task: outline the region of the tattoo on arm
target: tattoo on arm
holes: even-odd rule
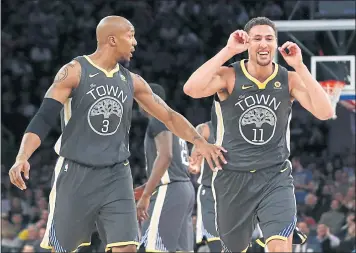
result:
[[[160,97],[152,92],[152,95],[155,102],[163,106],[169,113],[173,113],[174,112]],[[136,74],[135,75],[140,79],[141,79],[142,82],[148,85],[147,83],[140,75]]]
[[[199,135],[195,135],[193,139],[193,141],[200,139],[201,139],[203,138]]]
[[[74,64],[68,63],[70,64],[65,65],[57,74],[55,77],[54,82],[55,83],[61,82],[61,81],[65,80],[68,76],[68,66],[74,68]]]
[[[168,113],[173,113],[173,111],[159,96],[153,93],[152,94],[153,98],[157,104],[159,104],[163,106]]]
[[[59,71],[55,77],[54,82],[55,83],[61,82],[62,81],[66,79],[68,75],[68,67],[66,66],[61,70]]]

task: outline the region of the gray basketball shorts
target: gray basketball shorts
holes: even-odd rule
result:
[[[296,204],[294,192],[293,179],[291,175],[291,165],[288,160],[280,166],[257,171],[246,172],[242,172],[227,170],[222,170],[213,174],[213,191],[216,202],[216,214],[217,228],[221,241],[224,252],[244,252],[247,248],[250,242],[252,233],[258,222],[267,244],[272,239],[286,240],[292,234],[296,224]]]
[[[197,212],[196,235],[196,243],[201,243],[204,236],[206,237],[208,242],[221,240],[220,239],[216,229],[215,220],[215,203],[211,187],[200,185],[198,189],[197,196]]]
[[[174,182],[164,185],[159,186],[151,198],[148,214],[151,217],[142,224],[142,237],[140,241],[141,245],[145,248],[146,252],[174,252],[178,251],[191,252],[194,250],[194,241],[192,219],[192,215],[194,207],[195,197],[195,190],[190,180],[185,182]]]
[[[98,168],[88,167],[60,157],[59,158],[55,167],[53,185],[49,199],[49,216],[46,231],[41,244],[42,248],[52,249],[56,252],[71,252],[82,246],[88,246],[91,242],[91,235],[96,226],[98,230],[100,238],[106,245],[106,249],[116,246],[138,245],[138,227],[133,190],[133,184],[129,162],[125,162],[108,167]]]

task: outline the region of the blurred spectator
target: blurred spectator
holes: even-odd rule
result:
[[[21,252],[24,253],[34,253],[36,252],[34,246],[30,244],[25,244],[24,247],[23,247]]]
[[[300,161],[299,157],[294,157],[292,160],[293,175],[295,188],[295,192],[296,200],[298,204],[303,204],[305,200],[306,195],[314,190],[314,186],[312,180],[312,172],[304,168],[300,162]]]
[[[330,229],[331,233],[336,234],[340,232],[345,220],[345,215],[341,212],[340,211],[340,203],[338,200],[334,199],[331,204],[331,210],[330,210],[326,212],[322,215],[320,220],[319,223],[324,224]]]
[[[351,222],[347,229],[347,232],[345,236],[342,240],[339,246],[336,251],[339,252],[351,252],[356,246],[356,240],[355,235],[356,237],[355,228],[355,220],[352,221],[354,222]]]
[[[335,252],[335,248],[339,246],[340,242],[340,239],[331,233],[329,228],[324,224],[319,224],[317,228],[317,239],[321,245],[322,251],[324,253]]]
[[[302,232],[309,237],[304,245],[293,245],[293,252],[321,252],[321,245],[319,240],[314,236],[309,236],[310,234],[310,230],[308,224],[304,222],[299,222],[297,225],[301,232]]]

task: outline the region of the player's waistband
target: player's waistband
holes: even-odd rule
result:
[[[262,172],[274,172],[272,171],[279,172],[283,172],[287,170],[289,167],[291,170],[292,166],[291,163],[289,160],[285,160],[284,162],[271,165],[267,166],[269,167],[257,168],[242,168],[230,166],[223,166],[223,171],[235,172],[240,173],[248,173],[250,174]]]
[[[75,160],[65,157],[64,156],[65,161],[67,161],[81,166],[84,167],[95,169],[102,169],[118,167],[125,167],[129,165],[130,164],[128,159],[122,160],[124,161],[119,161],[111,163],[99,164],[91,164],[80,161]]]
[[[158,187],[165,185],[167,185],[175,183],[183,183],[190,182],[191,184],[191,180],[188,178],[184,180],[183,179],[179,180],[173,180],[169,182],[165,183],[161,183]]]

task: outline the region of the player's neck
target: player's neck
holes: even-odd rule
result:
[[[249,74],[255,78],[260,81],[264,81],[265,80],[270,76],[271,76],[274,70],[274,66],[272,62],[266,66],[262,66],[256,63],[251,63],[253,62],[249,61],[246,64],[246,68]]]
[[[111,53],[106,50],[97,49],[93,54],[87,56],[98,66],[108,71],[110,71],[114,69],[117,65],[117,63],[116,59],[114,59]]]

